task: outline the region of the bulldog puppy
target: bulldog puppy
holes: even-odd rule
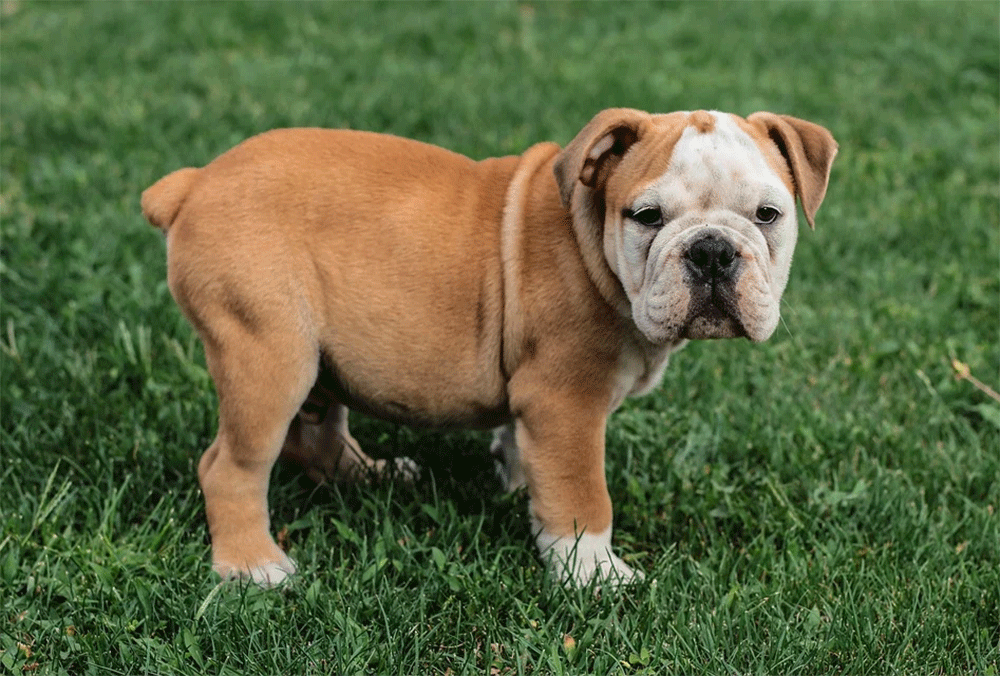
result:
[[[275,585],[296,569],[270,535],[267,496],[270,469],[282,453],[306,463],[316,476],[350,476],[384,466],[365,455],[348,430],[348,409],[406,424],[451,427],[498,428],[493,449],[505,458],[510,488],[526,484],[533,530],[541,555],[561,580],[581,585],[596,577],[618,583],[638,576],[611,549],[612,507],[604,477],[605,428],[608,416],[628,396],[646,393],[658,384],[670,353],[690,339],[737,338],[764,341],[776,328],[797,235],[796,196],[810,226],[824,196],[837,145],[828,131],[810,122],[765,112],[745,118],[717,112],[650,114],[628,108],[601,111],[563,150],[551,142],[535,145],[519,156],[474,161],[450,151],[398,137],[348,130],[280,129],[253,137],[201,168],[185,168],[170,174],[142,193],[143,215],[166,234],[169,289],[202,340],[219,401],[219,433],[198,464],[217,574]]]

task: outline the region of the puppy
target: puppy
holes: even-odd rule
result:
[[[516,156],[473,161],[448,150],[392,136],[347,130],[281,129],[250,138],[202,168],[184,168],[168,175],[142,193],[143,215],[166,234],[169,289],[202,340],[219,401],[219,432],[198,467],[217,574],[275,585],[296,569],[270,536],[267,494],[270,470],[282,452],[309,465],[316,476],[349,475],[383,466],[365,455],[348,430],[348,408],[391,421],[424,426],[497,428],[493,449],[505,458],[510,488],[526,484],[536,545],[558,578],[581,585],[596,577],[622,582],[639,575],[611,551],[612,507],[604,476],[606,418],[627,396],[645,394],[658,384],[670,354],[690,339],[737,338],[764,341],[775,331],[797,236],[796,197],[810,226],[824,197],[837,145],[828,130],[800,119],[763,112],[746,117],[706,111],[651,114],[627,108],[600,112],[565,148],[543,142]]]

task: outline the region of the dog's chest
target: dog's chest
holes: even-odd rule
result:
[[[669,356],[687,343],[686,339],[661,346],[637,343],[633,341],[627,341],[620,356],[609,411],[615,411],[628,396],[641,396],[649,393],[659,384],[669,361]]]

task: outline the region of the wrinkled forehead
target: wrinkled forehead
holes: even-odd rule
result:
[[[623,204],[630,203],[646,190],[657,190],[668,184],[676,185],[692,195],[714,190],[721,186],[735,188],[752,185],[767,192],[794,194],[794,189],[787,165],[774,144],[764,133],[742,119],[726,113],[699,111],[692,113],[675,113],[654,117],[656,142],[646,145],[643,151],[651,154],[645,163],[642,180],[632,182],[620,195]]]

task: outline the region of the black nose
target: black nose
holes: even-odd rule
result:
[[[701,282],[730,280],[736,271],[739,255],[735,247],[727,240],[712,234],[708,234],[692,243],[685,254],[685,262],[688,269],[694,276],[696,281]]]

